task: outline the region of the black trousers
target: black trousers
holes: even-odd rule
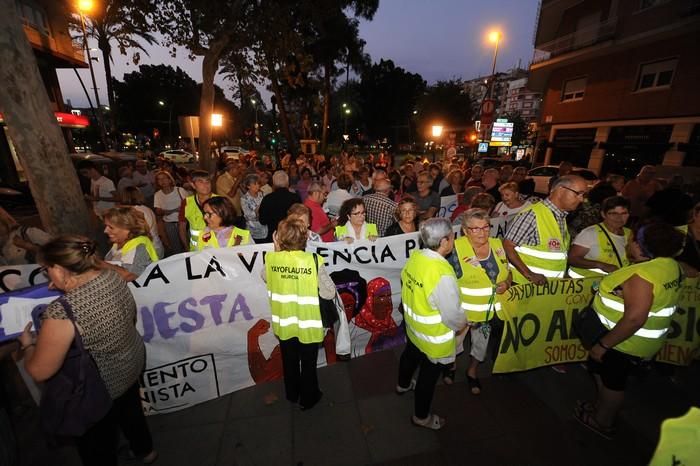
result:
[[[280,340],[280,347],[283,365],[284,381],[286,398],[293,403],[298,403],[303,407],[312,407],[318,400],[321,393],[318,386],[317,371],[317,359],[319,348],[319,343],[302,343],[295,337],[287,340]]]
[[[432,362],[428,359],[426,355],[417,348],[409,338],[407,338],[407,344],[400,358],[399,367],[398,385],[405,388],[409,386],[416,369],[419,369],[419,373],[416,383],[414,401],[414,415],[420,419],[424,419],[428,417],[436,384],[439,377],[446,365]]]
[[[108,414],[81,437],[76,440],[78,450],[84,466],[117,466],[117,453],[120,427],[132,450],[137,457],[145,456],[153,450],[152,438],[143,413],[139,391],[139,383],[135,382],[124,394],[112,401],[113,405]]]

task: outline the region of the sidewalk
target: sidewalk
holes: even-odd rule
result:
[[[630,385],[629,394],[615,441],[606,441],[580,426],[571,416],[575,399],[592,397],[593,385],[581,365],[569,365],[567,374],[559,374],[547,368],[518,374],[482,378],[483,392],[478,398],[469,394],[464,379],[465,357],[460,358],[457,382],[449,387],[439,382],[433,404],[434,411],[447,418],[447,425],[439,432],[413,427],[409,420],[412,412],[413,394],[398,396],[394,393],[400,348],[369,355],[347,362],[320,369],[318,378],[325,397],[314,409],[304,413],[285,400],[281,381],[260,385],[175,413],[149,417],[156,447],[161,454],[157,464],[162,466],[267,465],[549,465],[639,465],[647,463],[657,443],[660,423],[664,418],[683,415],[690,405],[700,403],[700,376],[697,365],[689,373],[689,380],[680,387],[667,379],[651,373],[643,382],[635,378]],[[70,447],[49,451],[40,446],[27,411],[23,409],[21,430],[18,435],[24,465],[80,465],[79,461]]]

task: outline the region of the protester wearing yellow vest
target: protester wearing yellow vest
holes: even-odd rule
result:
[[[208,199],[217,196],[212,193],[210,174],[202,170],[194,170],[191,174],[192,184],[195,190],[195,194],[186,197],[182,202],[179,218],[179,236],[181,241],[185,248],[191,251],[196,251],[199,237],[206,225],[203,214],[202,207],[203,203]]]
[[[583,229],[576,237],[568,254],[569,266],[568,275],[572,278],[579,278],[605,275],[629,264],[627,256],[627,245],[631,239],[631,230],[623,226],[628,222],[630,202],[621,196],[612,196],[604,200],[601,205],[602,222]]]
[[[582,201],[587,190],[587,184],[583,178],[573,175],[566,175],[558,178],[553,184],[548,198],[525,209],[518,214],[509,226],[504,239],[504,247],[509,261],[513,269],[513,280],[517,283],[526,283],[531,282],[538,285],[544,284],[548,278],[563,278],[567,268],[567,256],[570,240],[566,222],[566,215],[577,208]]]
[[[273,235],[274,252],[269,252],[265,258],[264,278],[267,283],[271,312],[272,330],[280,341],[286,397],[292,403],[299,403],[302,409],[310,409],[321,399],[322,393],[319,389],[316,368],[319,346],[325,335],[320,312],[319,297],[326,299],[334,299],[336,292],[335,286],[324,268],[322,258],[304,251],[307,240],[307,226],[299,219],[286,219],[281,221]]]
[[[335,227],[335,236],[337,240],[344,240],[350,244],[355,240],[367,239],[374,240],[378,237],[378,233],[376,225],[365,222],[366,210],[364,203],[361,198],[351,198],[342,203],[338,217],[338,226]]]
[[[437,379],[444,368],[455,361],[455,333],[463,330],[466,324],[465,316],[460,307],[459,291],[454,270],[445,258],[452,252],[454,245],[454,235],[450,221],[444,218],[431,218],[421,224],[420,233],[425,249],[413,251],[402,272],[402,299],[407,338],[406,348],[401,355],[396,393],[403,394],[415,388],[413,424],[417,426],[437,430],[444,426],[445,419],[429,412]],[[412,380],[416,369],[420,370],[416,381]]]
[[[251,240],[250,231],[236,227],[234,223],[237,219],[234,206],[228,198],[219,196],[208,199],[202,206],[203,214],[207,226],[199,236],[197,244],[197,250],[200,251],[204,249],[236,246],[250,244]]]
[[[143,214],[131,207],[115,207],[104,212],[105,232],[113,245],[105,257],[107,267],[112,268],[126,280],[131,281],[137,278],[151,263],[160,260],[149,237],[149,227]]]
[[[680,265],[673,258],[683,246],[683,235],[671,226],[663,223],[654,223],[639,228],[635,241],[630,244],[630,258],[637,263],[622,268],[603,277],[593,301],[593,308],[605,328],[609,330],[590,351],[589,369],[595,377],[598,393],[595,403],[580,402],[575,410],[575,418],[585,426],[606,438],[614,436],[613,424],[623,402],[626,380],[631,370],[641,361],[653,358],[664,344],[680,294],[684,274]]]
[[[458,238],[455,242],[456,260],[451,261],[455,269],[460,290],[461,306],[469,324],[471,345],[470,353],[471,359],[466,374],[471,393],[477,395],[481,393],[481,384],[477,377],[477,370],[479,363],[484,361],[492,328],[489,323],[501,308],[495,296],[503,293],[511,286],[511,275],[501,240],[489,237],[491,225],[489,215],[481,209],[469,209],[462,217],[462,231],[465,236]],[[452,383],[454,379],[454,367],[445,374],[445,383]],[[461,352],[461,348],[466,331],[457,337],[457,353]]]

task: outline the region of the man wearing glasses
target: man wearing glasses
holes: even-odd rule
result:
[[[548,198],[525,209],[518,214],[509,227],[504,239],[504,247],[509,261],[513,267],[513,280],[517,283],[533,283],[537,285],[543,285],[548,278],[563,278],[567,268],[567,255],[570,243],[570,238],[566,223],[566,214],[575,210],[583,201],[588,186],[584,179],[574,175],[566,175],[557,179],[553,184]]]

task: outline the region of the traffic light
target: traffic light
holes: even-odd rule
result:
[[[275,137],[273,137],[270,142],[272,146],[275,146],[277,142]]]

